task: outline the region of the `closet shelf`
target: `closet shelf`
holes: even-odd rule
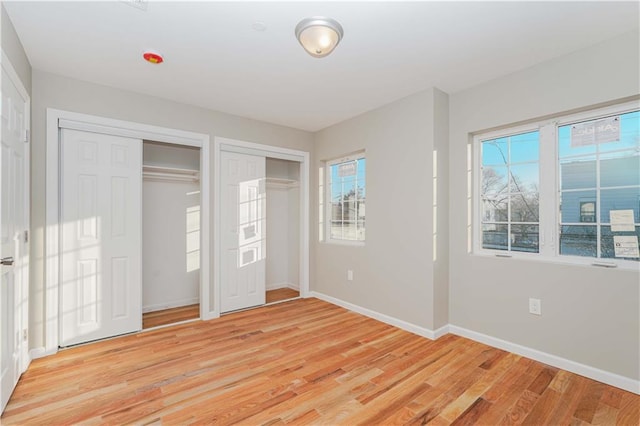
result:
[[[270,177],[266,177],[266,186],[274,188],[295,188],[299,186],[298,181],[292,179],[280,178]]]
[[[199,182],[200,178],[200,172],[197,170],[176,168],[161,166],[143,165],[143,179],[150,181],[162,181],[185,182]]]

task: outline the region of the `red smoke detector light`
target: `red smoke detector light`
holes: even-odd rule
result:
[[[143,54],[143,58],[148,62],[152,63],[153,64],[159,64],[163,62],[163,57],[159,54],[155,52],[148,51]]]

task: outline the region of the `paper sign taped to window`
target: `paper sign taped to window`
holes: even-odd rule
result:
[[[626,210],[610,210],[610,216],[611,232],[635,232],[634,217],[634,211],[630,209]]]
[[[357,164],[355,160],[350,162],[344,163],[338,165],[338,176],[341,177],[354,176],[356,173],[357,168]]]
[[[615,257],[632,258],[640,258],[640,250],[638,244],[638,238],[635,234],[634,236],[614,236],[614,251]]]
[[[571,141],[570,146],[574,148],[598,144],[619,141],[620,137],[620,117],[609,117],[603,119],[575,124],[571,126]]]

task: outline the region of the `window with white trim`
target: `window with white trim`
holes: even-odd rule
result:
[[[336,241],[364,243],[365,239],[365,212],[366,190],[365,182],[366,162],[364,151],[356,154],[326,162],[326,207],[325,241]]]
[[[534,131],[481,141],[482,172],[481,177],[482,223],[482,248],[509,251],[538,252],[539,240],[539,131]]]
[[[583,263],[590,258],[597,263],[612,266],[640,260],[640,200],[640,112],[635,103],[601,109],[520,127],[478,135],[474,139],[476,162],[476,214],[475,251],[509,256],[518,255],[561,259]]]

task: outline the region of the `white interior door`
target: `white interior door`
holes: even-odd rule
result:
[[[221,272],[221,313],[264,304],[265,298],[266,218],[265,182],[266,166],[265,157],[221,151],[221,192],[222,196],[221,215],[222,234],[221,249],[222,253]]]
[[[0,256],[3,260],[0,269],[0,339],[1,343],[0,360],[0,412],[4,409],[9,399],[22,371],[27,365],[23,355],[27,350],[26,334],[21,331],[27,327],[25,319],[28,311],[28,255],[27,232],[29,226],[28,215],[29,190],[28,185],[28,146],[26,135],[28,120],[27,99],[16,86],[13,79],[8,75],[3,61],[1,86],[2,94],[1,112],[0,191]]]
[[[142,325],[141,294],[141,202],[142,140],[74,130],[62,129],[61,136],[61,247],[62,252],[60,298],[60,346],[66,346],[140,330]]]

